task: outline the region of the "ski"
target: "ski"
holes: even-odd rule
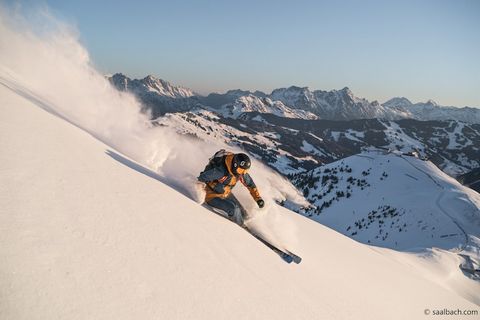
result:
[[[283,250],[277,247],[261,237],[248,228],[246,225],[243,225],[242,228],[273,251],[282,258],[285,262],[290,263],[295,262],[293,263],[299,264],[302,260],[302,258],[295,254],[287,250]],[[210,206],[205,204],[203,204],[204,207],[215,213],[221,217],[233,223],[233,221],[227,217],[225,213],[221,210]]]
[[[246,226],[245,225],[241,227],[254,237],[265,245],[280,256],[285,262],[290,263],[295,262],[293,263],[299,264],[302,260],[302,258],[295,254],[287,250],[283,250],[277,247],[253,232]]]

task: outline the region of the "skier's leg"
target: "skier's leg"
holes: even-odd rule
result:
[[[227,198],[214,198],[207,202],[208,206],[209,205],[213,207],[213,208],[220,209],[220,211],[226,213],[226,217],[238,224],[242,226],[243,224],[243,220],[240,208],[234,200]]]
[[[230,193],[230,195],[226,198],[228,199],[235,203],[235,205],[239,208],[239,212],[242,219],[242,224],[247,217],[247,213],[246,211],[240,202],[233,194],[234,193]]]

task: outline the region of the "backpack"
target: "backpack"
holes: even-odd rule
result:
[[[204,171],[217,167],[225,165],[224,164],[224,162],[225,156],[233,154],[233,152],[227,151],[224,149],[222,149],[218,151],[209,159],[209,162],[205,168]]]

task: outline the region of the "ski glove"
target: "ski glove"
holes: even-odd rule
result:
[[[262,199],[260,199],[256,201],[259,207],[259,208],[263,208],[265,204],[264,200]]]

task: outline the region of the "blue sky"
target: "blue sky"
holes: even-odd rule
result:
[[[96,66],[104,73],[122,72],[131,77],[141,77],[152,74],[178,85],[189,87],[203,94],[237,88],[270,91],[275,88],[296,85],[325,90],[338,89],[348,86],[358,96],[382,102],[393,96],[405,96],[415,102],[432,99],[443,105],[468,106],[480,107],[480,1],[473,0],[335,1],[232,1],[228,0],[198,1],[64,1],[44,0],[55,16],[75,25]],[[25,6],[38,5],[38,1],[19,1]]]

